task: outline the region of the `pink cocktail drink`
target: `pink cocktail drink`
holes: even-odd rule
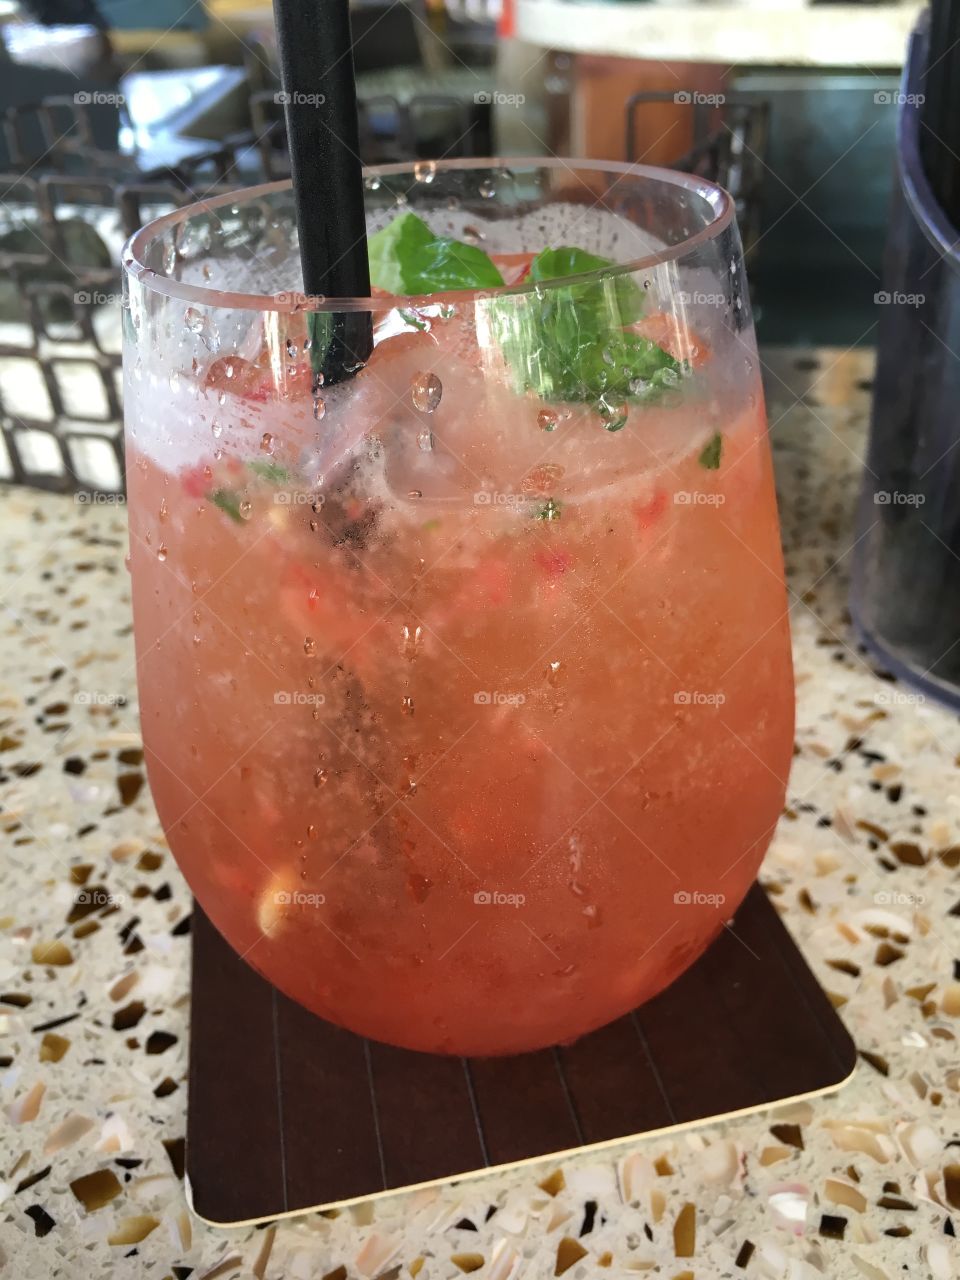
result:
[[[615,338],[590,349],[599,293],[572,294],[578,329],[572,364],[589,393],[579,400],[547,356],[564,333],[566,296],[553,285],[524,287],[543,245],[532,229],[487,226],[485,248],[507,287],[433,300],[374,299],[374,353],[354,377],[329,387],[316,377],[317,311],[232,306],[230,327],[174,277],[158,302],[134,271],[131,324],[160,336],[173,316],[179,342],[128,366],[128,485],[141,710],[151,786],[171,846],[205,911],[241,955],[283,990],[329,1020],[378,1039],[426,1051],[483,1055],[521,1051],[571,1039],[631,1010],[683,972],[725,924],[751,884],[781,809],[792,744],[793,695],[779,536],[762,398],[749,328],[678,302],[677,255],[632,270],[644,312],[606,316]],[[605,309],[632,306],[617,283],[603,291]],[[549,218],[582,218],[581,208],[554,200]],[[645,376],[622,380],[616,366],[643,358]]]

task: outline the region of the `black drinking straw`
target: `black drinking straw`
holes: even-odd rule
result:
[[[279,55],[305,294],[332,298],[370,295],[369,268],[366,239],[356,91],[348,0],[274,0]],[[351,376],[366,360],[373,345],[369,312],[318,312],[311,316],[312,364],[325,385]]]

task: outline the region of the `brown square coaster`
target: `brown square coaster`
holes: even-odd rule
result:
[[[736,917],[699,961],[666,991],[628,1016],[565,1047],[509,1058],[471,1060],[430,1056],[381,1045],[330,1025],[283,996],[238,958],[201,912],[195,907],[187,1155],[188,1193],[196,1214],[210,1222],[227,1226],[266,1220],[590,1147],[611,1146],[645,1134],[717,1119],[836,1089],[853,1074],[857,1050],[762,889],[755,884]]]

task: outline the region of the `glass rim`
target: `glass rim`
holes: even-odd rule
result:
[[[532,284],[527,282],[484,289],[457,290],[419,295],[384,294],[335,298],[292,291],[267,294],[235,292],[170,279],[145,264],[146,252],[159,235],[199,214],[293,189],[290,178],[248,187],[183,206],[148,222],[126,241],[121,256],[123,271],[156,294],[203,306],[245,311],[290,313],[299,312],[364,312],[423,307],[448,302],[463,304],[493,298],[516,296],[570,285],[587,284],[652,268],[674,261],[722,234],[735,218],[734,200],[726,190],[710,180],[677,170],[618,161],[568,160],[556,157],[474,157],[434,162],[438,171],[526,168],[618,173],[686,189],[704,198],[715,216],[697,232],[655,253],[585,273]],[[414,172],[416,161],[364,167],[363,178],[379,178]]]

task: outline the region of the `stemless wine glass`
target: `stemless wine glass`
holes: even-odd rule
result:
[[[393,1044],[439,1053],[500,1055],[568,1041],[633,1009],[683,972],[729,919],[753,880],[781,809],[792,747],[793,687],[775,496],[741,250],[730,196],[699,177],[609,163],[513,160],[392,166],[365,175],[369,232],[412,210],[435,232],[488,252],[504,286],[418,297],[323,299],[301,295],[291,187],[275,183],[178,211],[143,228],[126,246],[125,370],[130,547],[142,722],[150,782],[168,840],[202,907],[239,954],[280,989],[329,1021]],[[367,362],[336,383],[322,381],[322,344],[338,316],[368,313],[376,342]],[[576,247],[603,260],[571,279],[544,279],[542,250]],[[554,252],[553,269],[584,257]]]

